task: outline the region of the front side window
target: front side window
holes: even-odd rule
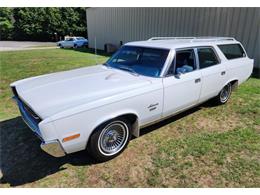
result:
[[[146,76],[157,77],[159,77],[163,68],[165,62],[169,53],[169,50],[165,49],[150,48],[131,46],[124,46],[109,59],[106,63],[106,65],[119,69],[132,72]]]
[[[226,58],[230,60],[230,59],[234,59],[244,57],[246,56],[244,51],[240,44],[227,44],[223,45],[218,45],[219,48],[225,56]]]
[[[206,68],[217,64],[219,63],[218,59],[215,53],[212,48],[198,48],[198,53],[200,69]]]
[[[188,49],[186,50],[176,51],[176,54],[174,59],[168,71],[168,74],[166,75],[182,74],[190,72],[196,69],[196,65],[194,51],[193,49]]]

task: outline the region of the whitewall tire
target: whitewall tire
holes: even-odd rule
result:
[[[93,158],[99,162],[103,162],[111,159],[115,157],[121,153],[126,147],[128,145],[129,141],[131,138],[131,125],[128,120],[127,120],[123,118],[116,118],[118,119],[111,120],[99,126],[93,133],[90,138],[88,145],[88,150]]]

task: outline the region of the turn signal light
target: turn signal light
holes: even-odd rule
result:
[[[63,138],[62,142],[66,142],[77,138],[80,137],[80,134],[77,134]]]

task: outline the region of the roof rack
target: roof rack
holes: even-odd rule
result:
[[[235,38],[231,37],[153,37],[149,39],[148,40],[148,41],[163,40],[190,40],[190,42],[203,41],[226,41],[224,40],[229,41],[235,41]]]

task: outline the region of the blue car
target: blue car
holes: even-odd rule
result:
[[[71,37],[67,39],[66,40],[57,42],[57,46],[59,46],[61,48],[73,48],[84,47],[88,46],[88,40],[83,37]]]

